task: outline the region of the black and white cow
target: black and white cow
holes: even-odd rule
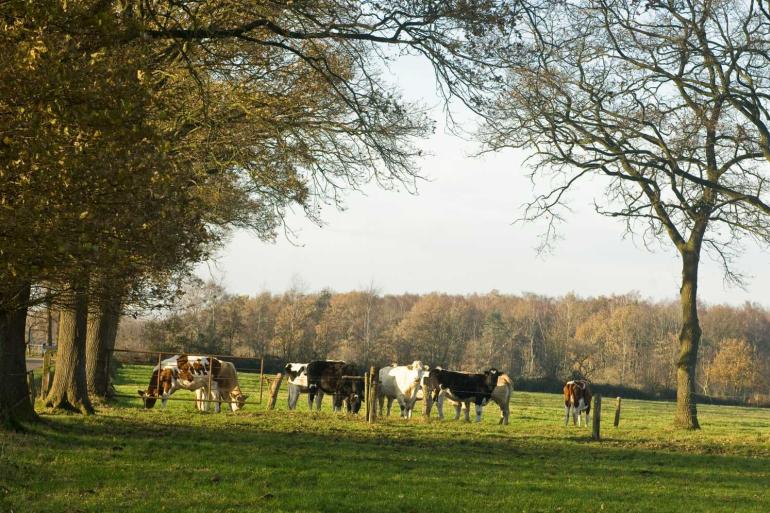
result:
[[[427,379],[429,391],[431,392],[433,401],[437,406],[439,418],[443,420],[443,403],[444,397],[465,405],[466,421],[469,421],[469,408],[472,401],[476,406],[476,421],[481,422],[482,408],[490,399],[497,384],[500,372],[495,369],[490,369],[481,374],[472,374],[446,370],[438,367],[431,369]],[[458,408],[455,419],[459,418],[459,410]]]
[[[509,425],[510,408],[509,404],[513,389],[513,382],[507,374],[501,373],[498,377],[497,385],[491,395],[490,400],[498,405],[501,411],[501,417],[499,423],[505,425]],[[463,407],[463,403],[453,401],[450,399],[450,403],[453,403],[456,409],[456,418],[459,418],[461,408]],[[466,405],[465,411],[466,415],[466,419],[470,416]]]
[[[295,410],[300,394],[309,392],[307,376],[307,363],[288,363],[285,367],[285,372],[288,379],[288,410]],[[323,390],[318,390],[315,399],[316,408],[319,412],[322,406]],[[313,404],[308,394],[308,405],[310,410],[313,411]]]
[[[341,411],[342,403],[345,402],[348,412],[358,413],[361,407],[364,391],[363,380],[354,378],[361,375],[355,365],[350,364],[340,361],[331,361],[321,360],[319,361],[312,361],[308,364],[306,369],[308,385],[309,402],[312,403],[318,393],[322,392],[333,395],[333,411]]]

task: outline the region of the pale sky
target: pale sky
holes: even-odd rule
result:
[[[382,190],[373,185],[365,188],[365,194],[348,193],[345,212],[329,207],[321,214],[326,226],[318,228],[298,214],[290,216],[289,224],[296,231],[298,246],[281,237],[275,244],[266,243],[247,233],[236,232],[214,261],[199,266],[199,276],[221,280],[230,292],[253,295],[263,291],[281,293],[300,280],[312,292],[326,287],[339,292],[364,289],[372,285],[381,293],[485,293],[495,289],[503,293],[518,294],[529,292],[556,297],[572,292],[582,296],[621,294],[635,291],[651,299],[675,299],[678,295],[680,260],[668,243],[650,253],[640,242],[625,238],[623,222],[605,218],[593,212],[593,198],[602,194],[601,182],[587,183],[570,196],[571,217],[559,227],[562,236],[551,253],[540,257],[535,250],[545,225],[512,223],[521,216],[523,204],[533,198],[533,189],[522,163],[525,154],[511,151],[476,159],[470,156],[478,147],[438,129],[434,137],[420,144],[430,155],[420,160],[421,173],[432,181],[419,183],[417,195]],[[706,256],[702,259],[699,297],[704,302],[739,304],[749,300],[770,308],[770,253],[747,241],[745,252],[734,268],[747,276],[747,290],[724,285],[719,265]],[[414,60],[399,63],[396,73],[407,98],[438,106],[431,75]],[[437,106],[432,115],[441,122],[443,114]]]

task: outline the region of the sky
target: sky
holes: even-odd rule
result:
[[[401,59],[392,70],[391,80],[403,90],[405,98],[429,105],[440,125],[435,135],[419,144],[427,154],[419,163],[421,173],[430,179],[419,184],[417,194],[382,190],[373,184],[346,196],[344,212],[328,206],[321,215],[325,226],[317,227],[298,213],[288,215],[288,223],[296,235],[291,241],[283,237],[269,244],[246,232],[236,232],[214,259],[199,266],[197,275],[223,283],[230,292],[251,295],[266,291],[280,293],[294,286],[311,292],[326,288],[339,292],[373,288],[383,294],[443,292],[455,294],[484,293],[494,290],[508,294],[532,293],[557,297],[571,292],[584,297],[634,292],[656,301],[677,299],[680,275],[680,259],[668,242],[649,250],[639,240],[625,235],[623,222],[595,214],[592,199],[602,197],[601,180],[585,183],[567,199],[571,212],[559,229],[561,238],[547,255],[536,251],[545,228],[544,224],[515,222],[523,213],[522,206],[534,197],[534,187],[527,175],[526,152],[509,151],[474,158],[478,145],[447,133],[440,122],[444,119],[429,71],[414,59]],[[770,253],[749,242],[734,268],[746,276],[746,289],[724,284],[721,266],[707,257],[702,258],[699,295],[703,302],[738,304],[750,301],[770,308]]]

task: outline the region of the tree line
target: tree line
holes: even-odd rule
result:
[[[605,186],[596,196],[596,213],[616,218],[647,245],[668,244],[680,254],[681,276],[676,360],[677,427],[699,429],[695,397],[705,361],[698,298],[699,263],[706,253],[722,263],[727,280],[742,281],[733,264],[745,240],[770,245],[770,197],[767,185],[770,156],[770,83],[768,79],[770,14],[763,2],[699,2],[615,0],[456,0],[436,1],[272,0],[164,1],[154,0],[14,0],[0,4],[0,424],[14,427],[37,418],[26,397],[24,338],[28,310],[44,303],[60,310],[56,379],[45,402],[49,408],[94,413],[91,397],[105,398],[103,361],[114,341],[119,314],[128,307],[159,308],[172,304],[195,263],[208,258],[231,230],[242,227],[269,241],[285,230],[284,215],[293,207],[319,223],[323,206],[341,206],[344,193],[370,183],[413,190],[419,178],[420,141],[435,129],[422,104],[406,101],[384,71],[398,55],[418,56],[429,70],[451,120],[458,104],[475,115],[478,127],[470,132],[484,151],[525,150],[538,191],[521,218],[545,221],[544,246],[550,245],[560,222],[569,218],[568,196],[575,184],[588,179]],[[442,340],[466,339],[469,327],[459,322],[435,335]],[[444,344],[430,358],[460,358],[460,347]],[[446,314],[464,319],[465,302],[456,300]],[[625,381],[636,372],[627,355],[619,370]],[[546,352],[542,365],[550,367],[558,352]],[[295,337],[282,337],[287,352],[294,349]],[[370,332],[371,321],[353,330]],[[299,333],[298,318],[286,320]]]
[[[572,294],[557,298],[528,294],[517,296],[491,292],[487,294],[453,295],[439,293],[390,295],[371,290],[336,293],[327,290],[309,293],[294,289],[281,294],[263,293],[253,296],[231,294],[213,282],[193,287],[178,310],[157,318],[126,319],[121,326],[117,341],[120,347],[145,350],[176,352],[184,351],[256,357],[273,356],[275,362],[305,362],[315,359],[340,359],[364,366],[411,362],[417,358],[432,365],[473,372],[495,367],[517,378],[558,382],[579,376],[600,383],[638,389],[655,396],[676,388],[675,366],[681,313],[675,301],[651,301],[634,294],[585,298]],[[701,305],[702,351],[696,379],[699,394],[745,402],[766,403],[770,397],[770,310],[748,303],[741,306]]]

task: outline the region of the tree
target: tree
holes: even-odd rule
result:
[[[323,203],[340,204],[341,192],[374,180],[385,186],[404,184],[412,188],[416,176],[414,139],[429,133],[433,126],[419,107],[405,103],[378,73],[380,64],[392,55],[386,47],[422,55],[432,64],[445,94],[458,96],[471,107],[500,69],[491,65],[502,49],[493,51],[491,34],[510,35],[512,18],[505,2],[465,2],[372,4],[348,1],[271,3],[235,2],[184,3],[88,0],[64,2],[2,3],[0,45],[0,165],[4,169],[0,192],[3,206],[2,281],[10,285],[0,301],[5,309],[18,306],[20,316],[29,305],[16,305],[17,291],[45,281],[64,292],[83,283],[99,284],[102,272],[117,262],[146,262],[145,257],[170,257],[170,267],[131,267],[125,274],[149,288],[132,284],[133,291],[161,290],[164,279],[205,255],[229,227],[248,227],[267,240],[275,237],[287,209],[296,204],[317,222]],[[131,205],[132,213],[145,214],[156,222],[142,223],[139,216],[127,216],[133,224],[120,225],[121,196],[130,193],[152,197],[158,210]],[[167,235],[160,227],[177,226],[166,245],[133,229]],[[5,376],[18,384],[3,390],[21,392],[21,377]],[[127,179],[152,177],[151,187]],[[62,354],[61,365],[83,360]],[[3,340],[8,343],[24,339],[8,333]],[[80,335],[71,349],[79,351]],[[19,396],[0,404],[16,404]],[[123,238],[115,249],[108,243]],[[126,259],[115,260],[115,250]]]
[[[711,386],[717,389],[724,395],[730,397],[739,397],[743,400],[756,383],[758,367],[754,348],[746,340],[736,339],[727,339],[720,342],[719,349],[707,371]]]
[[[696,367],[701,336],[697,300],[699,262],[704,250],[720,261],[728,279],[739,279],[731,265],[741,237],[747,235],[764,244],[770,240],[766,158],[769,154],[767,133],[758,119],[767,119],[767,92],[770,84],[765,74],[767,17],[760,4],[737,2],[695,2],[612,0],[584,0],[533,9],[522,28],[522,56],[510,72],[509,89],[489,111],[483,135],[490,149],[513,147],[533,149],[534,174],[551,179],[556,185],[532,201],[525,218],[547,218],[549,235],[556,221],[563,218],[562,206],[571,188],[582,179],[597,175],[607,179],[605,193],[595,206],[598,213],[624,220],[627,231],[640,235],[645,244],[668,239],[681,257],[680,307],[682,318],[677,366],[677,426],[699,428],[695,399]]]

